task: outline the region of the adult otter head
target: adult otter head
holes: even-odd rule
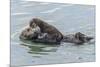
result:
[[[21,32],[20,39],[29,40],[34,39],[32,38],[37,38],[38,35],[36,34],[35,33],[31,27],[25,29]]]

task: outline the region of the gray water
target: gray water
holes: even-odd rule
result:
[[[38,17],[46,21],[50,24],[54,26],[58,29],[64,34],[74,33],[79,32],[81,32],[87,35],[92,36],[95,38],[95,6],[93,5],[80,5],[70,4],[66,4],[60,3],[62,4],[55,3],[51,3],[37,2],[31,1],[33,2],[27,1],[15,0],[11,0],[11,65],[14,66],[31,65],[49,64],[67,63],[71,63],[86,62],[94,62],[95,60],[95,43],[93,39],[91,42],[83,44],[84,45],[76,45],[72,43],[62,43],[59,45],[46,44],[30,42],[31,41],[20,41],[19,37],[20,33],[23,29],[25,27],[28,25],[30,20],[34,17]]]

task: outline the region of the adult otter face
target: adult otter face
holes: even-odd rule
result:
[[[32,39],[33,35],[32,28],[27,28],[25,29],[21,32],[20,39],[25,39],[23,40],[28,39]]]
[[[30,27],[25,29],[21,32],[20,39],[29,40],[36,39],[38,37],[37,30],[34,30],[34,29]]]

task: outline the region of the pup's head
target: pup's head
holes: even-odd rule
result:
[[[33,21],[31,19],[29,26],[32,28],[36,28],[37,26],[37,24]]]
[[[34,18],[30,21],[29,26],[32,27],[35,25],[41,27],[44,22],[44,21],[38,18]]]

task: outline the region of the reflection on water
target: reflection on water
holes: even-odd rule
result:
[[[25,45],[25,43],[19,44],[27,47],[29,48],[29,49],[28,53],[32,54],[43,55],[48,55],[48,52],[56,52],[57,48],[59,45],[55,45],[57,44],[53,45],[47,44],[36,43],[28,41],[27,40]],[[32,45],[35,44],[37,45]],[[23,42],[25,42],[24,40]],[[28,46],[28,44],[29,44],[29,45]],[[47,49],[46,50],[46,48],[47,48]]]
[[[79,31],[87,35],[93,36],[95,39],[95,6],[91,5],[83,5],[65,4],[50,3],[34,2],[16,0],[11,0],[11,65],[15,66],[26,65],[30,65],[47,64],[53,64],[64,63],[87,62],[91,62],[95,61],[95,41],[93,40],[90,42],[83,45],[77,45],[69,43],[62,43],[59,45],[55,44],[51,44],[35,43],[30,41],[24,40],[23,41],[19,39],[19,37],[20,33],[25,26],[27,26],[30,19],[34,17],[38,17],[43,19],[46,21],[48,21],[48,23],[54,26],[58,29],[64,34],[74,33]]]

